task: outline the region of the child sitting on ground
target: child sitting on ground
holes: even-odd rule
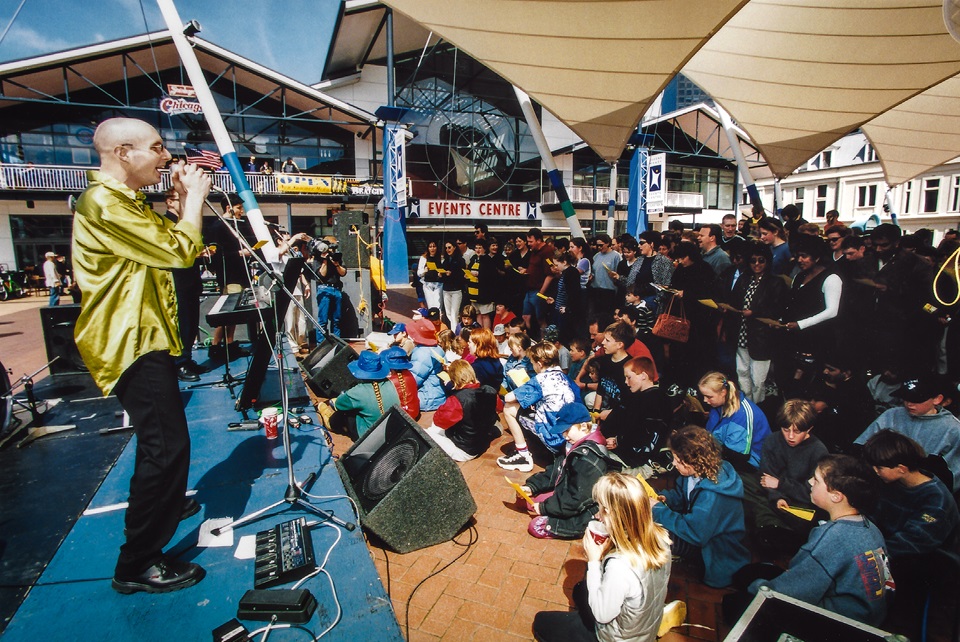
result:
[[[530,472],[533,467],[533,459],[526,445],[524,430],[530,431],[538,437],[552,453],[560,452],[565,441],[562,435],[552,432],[551,427],[555,424],[559,411],[565,406],[579,402],[579,394],[575,386],[559,368],[557,349],[553,343],[541,342],[530,348],[529,355],[536,374],[532,379],[505,396],[504,420],[515,442],[516,452],[499,458],[496,463],[503,469]]]
[[[673,413],[671,404],[668,397],[653,380],[656,370],[651,359],[639,357],[627,361],[622,370],[627,389],[616,408],[612,409],[600,427],[606,439],[606,446],[628,466],[627,473],[640,474],[646,479],[666,469],[670,462],[669,453],[662,453],[661,449],[665,448]]]
[[[570,343],[569,349],[570,357],[570,367],[567,374],[571,379],[576,380],[580,373],[580,371],[586,360],[589,347],[589,342],[582,338],[574,338]]]
[[[700,379],[698,386],[705,403],[711,407],[706,424],[706,430],[715,436],[723,448],[723,457],[732,463],[736,470],[742,472],[755,472],[759,465],[763,442],[771,432],[766,417],[756,404],[739,391],[734,383],[720,372],[709,372]]]
[[[504,374],[503,389],[508,392],[513,390],[523,383],[524,376],[529,380],[535,376],[536,372],[527,352],[533,344],[530,338],[524,334],[509,335],[507,342],[510,350],[510,356],[504,364],[503,369]],[[510,375],[511,371],[518,371],[524,373]],[[518,384],[519,379],[522,383]]]
[[[813,529],[808,540],[790,562],[788,570],[773,579],[758,579],[749,586],[748,591],[753,596],[762,586],[872,626],[879,626],[885,618],[887,592],[892,584],[883,537],[878,528],[862,515],[862,511],[870,508],[876,498],[876,477],[865,463],[845,455],[829,455],[821,459],[810,482],[812,502],[830,515],[830,521]]]
[[[743,474],[746,510],[755,535],[766,549],[794,553],[805,540],[815,522],[804,520],[785,511],[789,507],[809,509],[814,507],[810,504],[809,481],[819,460],[829,453],[824,444],[811,433],[818,416],[812,402],[794,399],[786,401],[778,412],[776,420],[780,430],[767,437],[763,444],[759,474]]]
[[[485,452],[494,438],[501,436],[496,423],[503,404],[496,391],[489,386],[478,382],[473,367],[464,360],[457,360],[448,366],[447,371],[454,389],[452,393],[437,410],[433,418],[433,424],[426,431],[443,450],[455,461],[462,462],[471,460]]]
[[[567,446],[545,470],[528,478],[523,489],[536,502],[527,508],[534,516],[528,526],[528,531],[532,536],[543,539],[582,537],[589,522],[597,512],[597,505],[591,496],[594,483],[610,470],[618,471],[621,467],[609,457],[602,435],[592,429],[590,413],[581,403],[572,402],[560,408],[548,430],[553,435],[562,436]]]
[[[875,434],[865,443],[863,457],[884,483],[876,510],[870,513],[885,538],[887,551],[891,558],[899,586],[902,573],[900,568],[910,565],[909,559],[930,553],[944,545],[960,521],[956,502],[943,482],[921,470],[926,454],[917,442],[895,431],[884,429]]]
[[[599,507],[597,516],[609,533],[609,539],[599,544],[589,532],[582,540],[587,560],[586,580],[577,586],[585,585],[585,591],[573,590],[573,598],[578,610],[558,612],[539,612],[534,618],[533,629],[535,638],[542,642],[554,642],[574,640],[634,640],[638,642],[654,642],[661,624],[671,568],[670,541],[665,529],[653,522],[642,485],[635,477],[611,472],[594,484],[593,496]]]
[[[491,330],[485,328],[481,328],[472,331],[467,344],[469,353],[473,358],[472,364],[477,379],[481,384],[486,385],[498,392],[504,376],[503,365],[500,360],[497,343]]]
[[[960,519],[955,499],[941,480],[920,470],[927,455],[916,441],[891,430],[882,430],[871,436],[864,446],[863,456],[883,483],[877,507],[869,514],[884,535],[893,574],[897,581],[896,606],[899,612],[910,614],[908,622],[920,622],[923,605],[942,560],[934,554],[937,549],[953,550],[956,543],[956,529]],[[917,631],[904,631],[912,639],[918,639]]]
[[[420,405],[416,380],[412,372],[413,364],[404,348],[394,345],[380,353],[381,360],[390,370],[389,380],[393,383],[399,396],[401,408],[414,420],[418,420],[420,416]]]
[[[667,491],[657,499],[651,499],[654,520],[665,527],[671,534],[673,554],[683,559],[702,560],[704,567],[704,583],[711,587],[720,588],[729,585],[735,572],[750,562],[750,554],[742,542],[745,532],[742,500],[743,492],[742,482],[730,463],[722,459],[720,447],[715,438],[702,428],[687,425],[673,433],[667,442],[680,475],[673,490]]]
[[[358,359],[347,364],[347,368],[358,382],[353,386],[329,402],[335,411],[350,412],[355,416],[355,430],[347,424],[347,434],[355,440],[364,435],[381,417],[389,407],[401,405],[395,386],[388,379],[390,369],[382,363],[380,356],[368,349],[359,353]],[[337,422],[331,417],[332,424]]]

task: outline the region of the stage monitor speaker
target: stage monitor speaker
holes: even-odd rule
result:
[[[337,462],[337,468],[345,487],[358,506],[363,527],[394,551],[405,553],[448,541],[455,536],[476,512],[477,506],[457,465],[405,412],[397,407],[391,407],[371,429],[361,437]]]
[[[890,634],[843,616],[762,587],[757,595],[726,637],[724,642],[780,642],[784,640],[834,640],[848,642],[885,642],[890,639]]]
[[[370,269],[371,234],[368,214],[362,211],[352,210],[345,210],[337,213],[334,219],[333,231],[338,243],[338,249],[343,255],[342,266],[349,270],[359,268]],[[357,235],[361,237],[358,245]]]
[[[357,381],[346,366],[351,362],[358,359],[358,355],[349,344],[338,337],[329,334],[301,363],[301,367],[307,375],[307,382],[311,390],[318,396],[326,398],[333,398],[355,385]]]
[[[41,321],[48,361],[60,357],[50,365],[50,372],[54,375],[68,375],[88,372],[76,346],[74,335],[75,325],[80,313],[80,304],[71,304],[40,308]]]

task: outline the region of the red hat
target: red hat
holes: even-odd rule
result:
[[[406,331],[408,335],[417,345],[428,346],[436,346],[438,343],[436,336],[436,329],[432,322],[426,319],[418,319],[406,324]]]

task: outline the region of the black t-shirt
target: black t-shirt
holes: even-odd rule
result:
[[[629,359],[629,354],[620,360],[615,362],[612,355],[605,354],[595,357],[598,366],[599,380],[598,391],[603,397],[603,408],[612,408],[617,406],[622,396],[627,392],[623,368]]]

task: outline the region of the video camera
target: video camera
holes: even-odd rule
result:
[[[343,261],[343,253],[338,251],[338,245],[334,242],[320,238],[316,238],[308,243],[309,250],[314,259],[319,260],[327,252],[327,257],[340,266]]]

